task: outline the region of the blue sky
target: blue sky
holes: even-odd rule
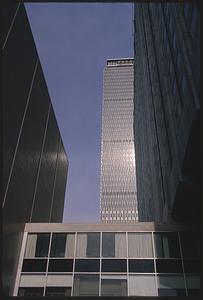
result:
[[[66,151],[69,159],[69,167],[64,210],[64,222],[99,222],[100,157],[101,135],[102,96],[103,78],[103,71],[107,58],[133,57],[132,14],[132,3],[31,3],[26,3],[26,9],[49,91]]]

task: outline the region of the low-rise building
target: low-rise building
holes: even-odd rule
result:
[[[49,223],[27,223],[25,229],[18,268],[18,272],[15,284],[14,296],[142,296],[159,296],[168,295],[172,296],[187,295],[199,295],[199,249],[198,240],[195,236],[195,232],[179,225],[161,225],[151,222],[135,223],[121,224],[111,224],[101,223],[95,224]]]

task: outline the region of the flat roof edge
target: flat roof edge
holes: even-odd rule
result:
[[[182,224],[156,224],[153,222],[138,222],[136,223],[118,223],[114,224],[106,223],[26,223],[25,227],[25,231],[28,232],[48,232],[55,231],[53,232],[67,231],[65,232],[74,231],[88,232],[95,231],[157,231],[166,230],[170,231],[175,231],[185,229],[188,227]]]

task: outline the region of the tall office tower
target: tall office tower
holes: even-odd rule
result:
[[[5,294],[11,294],[15,276],[16,264],[20,250],[25,221],[26,222],[62,222],[68,162],[45,81],[24,7],[22,3],[5,4],[5,6],[1,9],[3,26],[1,46],[2,50],[2,73],[3,119],[3,197],[2,205],[3,209],[3,286]]]
[[[103,100],[102,125],[101,160],[101,176],[100,199],[100,214],[102,222],[129,222],[138,220],[137,213],[136,185],[135,164],[134,138],[133,129],[133,97],[134,89],[133,85],[134,59],[111,59],[107,60],[107,64],[104,71]]]
[[[135,30],[135,66],[136,70],[135,79],[135,137],[135,152],[136,156],[138,216],[140,221],[168,221],[172,219],[178,221],[197,222],[199,218],[200,196],[200,119],[200,100],[199,96],[200,86],[200,19],[198,6],[191,3],[139,3],[135,4],[135,14],[134,18]]]

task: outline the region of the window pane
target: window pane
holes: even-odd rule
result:
[[[152,234],[150,233],[129,233],[128,236],[128,256],[131,257],[153,257],[152,240]]]
[[[45,259],[24,259],[23,263],[22,272],[46,272],[47,260]]]
[[[41,233],[37,235],[37,237],[36,252],[35,256],[38,257],[44,257],[48,256],[49,243],[50,239],[50,233]]]
[[[86,257],[87,241],[87,234],[85,233],[79,233],[78,235],[77,233],[77,238],[76,253],[76,257]]]
[[[175,51],[177,46],[176,43],[177,43],[176,32],[174,32],[173,41],[173,48]]]
[[[105,257],[115,257],[115,234],[113,233],[102,233],[102,256]]]
[[[139,296],[157,296],[156,286],[155,281],[155,276],[149,275],[130,275],[129,278],[129,295],[132,296],[132,295]]]
[[[176,67],[178,73],[180,71],[181,57],[179,51],[177,51],[176,62]],[[181,74],[182,73],[179,73],[179,77]]]
[[[126,234],[124,233],[115,233],[115,257],[119,258],[120,257],[127,257],[127,251]]]
[[[200,277],[198,276],[190,276],[186,275],[186,283],[187,287],[188,295],[195,296],[200,296]]]
[[[82,257],[80,258],[87,257],[99,257],[100,255],[100,233],[79,233],[77,236],[76,256],[77,257]]]
[[[189,289],[187,290],[188,292],[188,296],[200,296],[200,289]]]
[[[65,252],[66,240],[66,234],[64,233],[55,233],[52,235],[51,250],[50,256],[53,257],[64,257]]]
[[[129,272],[133,272],[150,273],[154,273],[154,261],[150,259],[130,259],[129,262]]]
[[[180,251],[178,235],[177,233],[154,233],[155,248],[155,252],[157,257],[167,257],[165,258],[174,257],[180,257]]]
[[[192,16],[191,25],[191,32],[193,39],[197,38],[198,29],[200,28],[198,28],[199,22],[199,12],[197,7],[194,7]]]
[[[127,296],[127,279],[102,279],[101,282],[101,296]]]
[[[158,259],[156,260],[156,264],[157,272],[160,273],[182,273],[182,265],[181,260],[165,259]]]
[[[35,256],[36,249],[37,239],[37,234],[28,234],[27,238],[26,247],[25,254],[25,258],[34,258]]]
[[[46,287],[45,297],[46,296],[71,296],[71,287]]]
[[[98,259],[76,259],[75,262],[75,272],[99,272],[100,268],[100,260]]]
[[[195,289],[199,289],[200,287],[200,277],[198,276],[190,276],[186,275],[186,280],[187,288]]]
[[[49,262],[48,272],[72,272],[73,270],[73,260],[71,259],[50,259]]]
[[[158,296],[186,296],[186,291],[183,289],[158,289]]]
[[[35,296],[33,297],[39,296],[43,296],[43,294],[44,288],[40,287],[20,287],[18,291],[18,296]]]
[[[125,259],[103,259],[102,262],[102,272],[127,272],[127,260]]]
[[[158,290],[158,295],[161,296],[169,295],[170,296],[174,296],[185,295],[185,285],[183,276],[164,275],[159,275],[157,276]]]
[[[26,258],[39,257],[44,257],[48,256],[49,242],[50,238],[50,234],[48,233],[41,233],[37,234],[28,234],[26,246],[25,255]]]
[[[99,257],[100,255],[100,233],[87,233],[87,245],[86,256],[89,257]]]
[[[184,265],[185,273],[200,273],[200,261],[198,260],[184,260]]]
[[[99,275],[82,275],[76,274],[74,277],[73,295],[76,296],[98,296],[99,294]]]
[[[184,3],[184,14],[187,19],[189,16],[191,16],[192,10],[192,3]]]
[[[75,234],[73,233],[68,233],[66,237],[66,242],[65,253],[65,257],[72,257],[74,256],[75,240]]]
[[[185,258],[195,258],[200,257],[200,238],[196,232],[181,232],[180,235],[182,250],[184,259]]]

